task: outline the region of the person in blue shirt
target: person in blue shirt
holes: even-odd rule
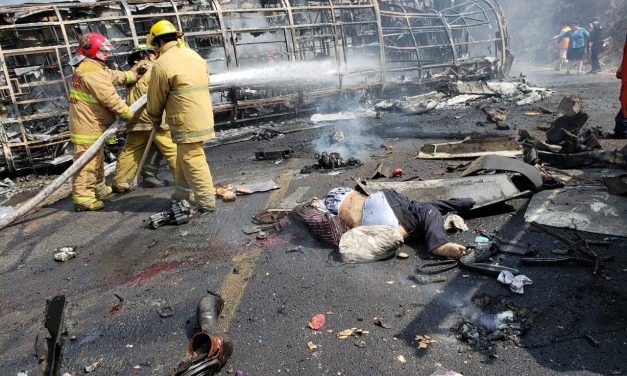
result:
[[[570,74],[570,70],[574,65],[578,65],[577,74],[580,74],[583,64],[583,60],[585,56],[586,47],[590,34],[585,28],[579,27],[578,23],[572,23],[570,26],[572,30],[563,32],[553,38],[558,39],[569,38],[569,44],[567,54],[568,63],[567,70],[567,74]]]

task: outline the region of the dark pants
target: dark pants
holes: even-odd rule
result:
[[[593,43],[591,49],[591,71],[594,72],[599,72],[601,71],[601,67],[599,58],[600,54],[602,51],[602,46],[601,44]]]
[[[627,136],[627,120],[624,116],[622,109],[621,108],[615,118],[615,125],[614,132],[616,137],[618,137],[623,138]]]
[[[421,203],[412,200],[405,196],[401,195],[394,191],[385,189],[383,192],[388,203],[392,209],[400,224],[411,236],[423,237],[429,252],[448,241],[447,235],[444,229],[444,220],[443,215],[453,211],[460,212],[467,211],[475,205],[474,200],[467,198],[444,200],[437,200]]]

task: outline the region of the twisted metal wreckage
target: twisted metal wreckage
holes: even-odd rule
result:
[[[77,45],[77,37],[84,32],[95,31],[106,35],[116,47],[110,65],[119,69],[127,69],[126,58],[135,44],[142,42],[150,27],[158,19],[168,19],[184,31],[186,42],[208,60],[212,74],[274,63],[331,60],[339,65],[371,60],[375,64],[352,71],[349,76],[338,73],[335,81],[304,85],[296,83],[239,87],[211,86],[217,123],[234,125],[245,121],[306,111],[318,98],[338,96],[348,92],[402,85],[418,85],[439,80],[452,74],[462,77],[470,73],[475,77],[499,76],[507,71],[510,57],[507,27],[500,7],[496,0],[234,0],[177,0],[161,1],[139,0],[107,0],[95,2],[74,2],[0,6],[0,170],[3,174],[52,165],[68,160],[67,97],[72,69],[68,62]]]

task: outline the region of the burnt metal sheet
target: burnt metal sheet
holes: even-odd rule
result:
[[[611,194],[620,195],[627,195],[627,175],[623,175],[616,177],[604,177],[603,180],[608,190]]]
[[[66,303],[66,297],[63,295],[58,295],[47,301],[45,314],[44,325],[37,336],[35,344],[35,349],[39,364],[40,371],[43,376],[54,376],[59,375],[62,345],[64,344],[62,338],[64,331],[64,311]]]
[[[367,187],[370,192],[385,189],[393,189],[397,192],[417,201],[423,202],[436,199],[462,198],[467,197],[474,199],[479,207],[498,202],[511,198],[519,197],[521,193],[507,174],[496,174],[487,176],[446,179],[400,182],[368,182]]]
[[[593,186],[568,186],[561,189],[540,192],[533,196],[524,217],[526,222],[535,222],[554,227],[567,228],[601,234],[627,237],[627,198],[610,194],[605,186],[595,185]]]
[[[522,155],[522,148],[513,137],[492,137],[494,138],[470,139],[458,142],[454,142],[433,144],[426,144],[421,147],[419,152],[416,158],[423,159],[454,159],[473,158],[488,155],[497,155],[507,157],[513,157]]]
[[[281,64],[300,66],[304,62],[311,62],[317,66],[311,70],[312,80],[293,78],[288,82],[272,83],[268,78],[288,75],[271,72],[261,83],[249,81],[232,85],[211,85],[216,126],[236,126],[246,121],[301,114],[314,109],[320,100],[334,100],[352,91],[375,90],[394,85],[415,86],[437,81],[456,72],[458,77],[481,79],[503,76],[509,66],[510,42],[504,17],[497,0],[413,0],[409,1],[375,0],[333,0],[221,1],[102,0],[91,2],[47,2],[40,4],[0,5],[0,147],[0,173],[18,171],[43,166],[63,153],[68,140],[67,115],[71,55],[76,51],[79,35],[86,31],[99,31],[110,39],[115,48],[109,56],[111,67],[127,70],[126,60],[135,45],[143,42],[154,20],[166,17],[184,32],[185,42],[207,60],[212,77]],[[356,68],[344,73],[340,69],[328,80],[321,80],[319,73],[330,67],[334,70],[339,66]],[[32,135],[46,135],[45,141]]]
[[[473,175],[481,171],[503,171],[516,172],[521,174],[529,180],[536,190],[540,190],[543,185],[542,174],[534,167],[519,160],[495,155],[487,155],[479,158],[472,162],[460,176],[468,176]]]

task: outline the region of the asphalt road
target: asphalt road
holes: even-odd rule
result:
[[[381,119],[363,119],[295,133],[265,141],[248,141],[206,149],[216,183],[248,183],[272,179],[281,185],[281,190],[244,196],[231,203],[220,202],[215,213],[194,218],[188,225],[147,230],[144,221],[150,214],[166,209],[171,188],[141,190],[109,199],[103,212],[74,213],[67,197],[0,232],[0,375],[15,375],[22,370],[37,375],[34,342],[43,320],[46,299],[64,293],[68,300],[62,369],[84,375],[84,367],[98,361],[94,375],[166,375],[184,358],[188,338],[195,332],[195,304],[208,291],[220,292],[227,301],[219,323],[235,345],[235,353],[221,374],[242,370],[248,375],[428,375],[437,370],[454,370],[465,375],[590,375],[627,373],[626,349],[627,269],[626,241],[621,238],[598,251],[612,257],[595,277],[587,267],[523,268],[534,283],[517,296],[491,278],[458,270],[444,272],[445,282],[425,283],[418,278],[417,267],[428,258],[419,243],[403,246],[411,257],[357,265],[343,264],[333,249],[320,246],[296,223],[260,241],[241,232],[253,215],[291,195],[301,200],[323,196],[332,186],[353,185],[351,177],[369,177],[378,163],[403,168],[406,175],[432,179],[432,170],[446,166],[446,162],[413,159],[421,143],[485,134],[515,134],[518,128],[538,132],[535,127],[551,120],[551,115],[530,118],[521,113],[541,107],[554,109],[563,94],[581,94],[592,124],[612,129],[619,85],[609,74],[579,77],[523,67],[535,83],[550,85],[557,93],[546,101],[523,107],[507,104],[513,130],[505,131],[475,125],[486,117],[477,106],[413,116],[384,113]],[[467,219],[471,232],[452,236],[455,241],[471,244],[477,230],[498,231],[503,238],[518,238],[533,245],[544,256],[560,245],[553,239],[525,225],[522,218],[528,199],[519,199],[502,208]],[[474,322],[493,322],[494,316],[510,308],[526,319],[520,340],[487,341],[474,348],[456,336],[463,316]],[[332,176],[324,173],[301,175],[299,169],[314,162],[313,155],[335,130],[344,130],[348,152],[364,161],[363,165]],[[279,164],[253,160],[254,151],[294,149],[297,157]],[[79,257],[60,264],[52,259],[55,248],[67,245],[77,245]],[[319,332],[308,329],[307,322],[314,313],[326,313],[326,324]],[[351,327],[370,333],[339,340],[336,333]],[[427,335],[438,341],[420,350],[415,335]],[[516,267],[517,255],[498,255],[500,263]],[[159,310],[170,306],[173,316],[159,317]],[[382,147],[392,143],[394,152],[388,156]],[[373,325],[375,317],[390,328]],[[600,235],[584,234],[587,239],[603,239]],[[318,345],[315,351],[307,347],[308,341]]]

